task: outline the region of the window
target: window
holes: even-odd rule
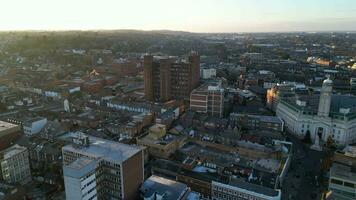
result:
[[[347,182],[344,182],[344,186],[354,188],[355,186],[355,184]]]
[[[333,179],[331,179],[331,183],[341,185],[343,184],[343,182],[339,180]]]
[[[342,191],[344,192],[342,193],[346,196],[351,197],[355,197],[355,194],[351,192]]]

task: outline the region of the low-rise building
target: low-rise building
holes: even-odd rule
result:
[[[28,136],[32,136],[38,133],[44,128],[47,123],[47,119],[42,117],[37,117],[32,119],[31,119],[24,122],[23,125],[23,130],[24,134]]]
[[[190,190],[187,186],[187,185],[179,182],[162,177],[154,175],[153,175],[147,179],[142,185],[140,189],[140,191],[142,199],[147,200],[165,199],[174,200],[184,200],[188,197]]]
[[[190,109],[196,112],[205,113],[213,116],[222,117],[224,108],[224,91],[221,86],[221,82],[216,82],[212,83],[208,83],[201,86],[193,90],[190,95]]]
[[[199,192],[204,198],[215,199],[244,199],[273,200],[280,200],[282,195],[281,189],[291,161],[292,143],[277,140],[273,140],[271,145],[266,146],[242,141],[235,147],[219,144],[201,141],[194,141],[187,143],[177,151],[176,155],[180,158],[174,161],[159,159],[152,166],[152,174],[163,175],[185,184],[193,190]]]
[[[212,200],[221,200],[240,199],[244,199],[265,200],[281,200],[281,190],[276,190],[249,183],[242,180],[236,179],[232,179],[227,183],[222,183],[213,181],[212,184]]]
[[[22,128],[18,125],[11,123],[6,122],[4,121],[0,121],[0,151],[5,149],[9,147],[18,137],[20,133],[21,129]]]
[[[149,128],[148,134],[145,135],[141,137],[137,138],[137,144],[143,146],[147,147],[148,149],[149,154],[154,157],[165,158],[167,158],[185,143],[187,137],[183,136],[179,136],[168,134],[166,132],[166,126],[161,124],[155,124]]]
[[[20,185],[15,184],[8,184],[0,183],[0,199],[3,200],[7,200],[22,199],[26,199],[26,191],[24,187]]]
[[[266,130],[277,131],[282,132],[283,130],[284,122],[278,117],[274,116],[254,115],[231,113],[230,116],[230,122],[235,122],[243,128],[254,130],[258,129],[262,130]]]
[[[202,79],[210,79],[216,77],[216,69],[212,68],[207,69],[203,68],[202,70],[201,68],[200,75]]]

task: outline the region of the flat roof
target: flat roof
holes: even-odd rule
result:
[[[91,157],[102,158],[109,161],[117,162],[121,163],[128,159],[142,150],[136,146],[131,146],[129,145],[100,138],[91,136],[87,136],[89,137],[89,146],[78,146],[74,144],[66,145],[62,149],[66,151],[77,152],[81,154],[90,156]],[[63,137],[69,137],[71,138],[76,137],[78,133],[71,132]]]
[[[235,187],[252,192],[272,197],[280,196],[280,191],[266,187],[255,184],[250,183],[242,180],[236,179],[231,179],[228,185]]]
[[[18,125],[3,121],[0,121],[0,133],[5,130],[13,128],[18,126]]]
[[[250,118],[256,118],[264,122],[276,123],[280,123],[282,124],[283,122],[279,117],[275,116],[260,115],[246,114],[235,113],[231,113],[230,116],[242,117],[246,116]]]
[[[69,164],[64,166],[63,168],[63,172],[64,176],[67,176],[75,178],[80,178],[95,170],[96,166],[96,160],[92,160],[84,157],[82,157],[78,159]]]
[[[141,187],[141,191],[143,192],[144,197],[150,197],[155,193],[159,194],[160,195],[165,194],[167,199],[179,199],[188,189],[187,185],[184,184],[179,182],[162,177],[154,175],[153,175],[147,179],[142,185]]]
[[[26,150],[27,150],[27,148],[16,144],[0,152],[0,154],[3,154],[4,158],[4,159],[8,159],[14,156],[15,155],[20,153]]]
[[[356,171],[355,167],[354,167],[337,162],[335,162],[332,165],[331,169],[330,167],[330,176],[333,178],[337,178],[350,181],[355,182],[356,178]]]
[[[47,119],[44,117],[36,117],[29,119],[24,122],[26,123],[32,123],[42,120]]]

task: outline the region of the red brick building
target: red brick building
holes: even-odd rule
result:
[[[188,60],[180,59],[175,58],[177,57],[154,57],[150,55],[146,55],[144,58],[144,74],[145,94],[145,98],[150,101],[159,101],[164,102],[173,99],[184,99],[189,98],[190,92],[199,85],[200,71],[200,56],[195,52],[193,52],[189,55]]]

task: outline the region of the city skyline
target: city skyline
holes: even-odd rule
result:
[[[187,0],[178,1],[174,0],[170,1],[156,0],[148,2],[136,0],[130,1],[117,1],[109,0],[88,2],[81,0],[73,2],[67,0],[50,2],[42,0],[28,1],[17,0],[3,2],[4,11],[0,13],[0,31],[25,30],[108,30],[125,29],[148,30],[171,30],[195,32],[284,32],[307,31],[355,31],[356,29],[353,25],[356,21],[356,2],[351,0],[318,0],[312,1],[302,0],[298,1],[292,0],[271,0],[267,1],[255,0],[250,1],[242,0],[228,0],[218,1],[212,0],[191,2]]]

